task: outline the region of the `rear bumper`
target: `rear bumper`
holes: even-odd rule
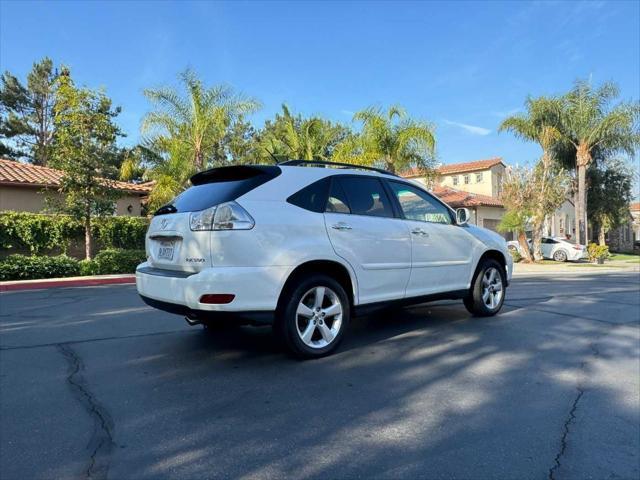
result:
[[[210,321],[225,321],[230,320],[255,325],[268,325],[273,323],[275,317],[273,311],[253,311],[233,312],[213,311],[195,310],[183,305],[166,302],[154,299],[140,295],[141,299],[148,305],[154,308],[186,317],[189,324],[195,324]]]
[[[208,268],[196,273],[191,273],[150,268],[147,263],[142,263],[136,271],[136,284],[138,292],[148,304],[166,311],[183,315],[189,312],[219,312],[228,313],[255,312],[275,312],[278,297],[292,267],[226,267]],[[199,301],[204,294],[232,294],[236,296],[229,304],[206,304]]]

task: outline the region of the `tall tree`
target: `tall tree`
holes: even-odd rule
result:
[[[223,140],[223,151],[229,162],[233,164],[252,164],[259,163],[261,155],[258,140],[258,133],[252,125],[241,116],[235,121],[227,132]]]
[[[518,241],[523,258],[525,262],[531,262],[532,258],[526,235],[526,230],[529,218],[531,214],[530,208],[532,204],[533,190],[530,180],[530,170],[523,167],[512,167],[507,170],[501,186],[501,198],[505,206],[506,212],[498,226],[498,230],[505,232],[509,231],[514,233]]]
[[[616,84],[606,83],[598,88],[593,88],[589,82],[578,80],[572,90],[562,97],[562,112],[558,128],[564,140],[575,153],[574,165],[577,173],[576,217],[579,243],[583,244],[587,242],[587,228],[588,224],[587,211],[587,170],[593,161],[595,148],[611,154],[624,151],[632,157],[640,142],[640,132],[638,128],[638,120],[640,116],[640,104],[622,102],[612,106],[612,102],[620,96]]]
[[[113,187],[113,181],[108,179],[115,176],[115,166],[109,162],[105,162],[104,158],[112,155],[116,147],[116,139],[120,132],[114,121],[120,110],[112,107],[111,101],[104,93],[76,87],[68,75],[61,75],[58,80],[57,100],[53,112],[53,122],[55,130],[54,148],[52,149],[51,164],[64,172],[59,189],[61,200],[55,207],[59,210],[81,219],[85,228],[85,257],[90,260],[92,251],[91,222],[92,218],[113,213],[117,192]]]
[[[525,140],[538,143],[543,153],[540,161],[531,174],[531,178],[540,190],[536,196],[541,200],[532,204],[529,220],[532,226],[533,254],[536,261],[542,260],[541,242],[545,217],[552,212],[549,208],[557,208],[565,199],[558,200],[555,195],[560,187],[560,192],[565,192],[566,175],[558,170],[557,163],[554,158],[554,146],[560,141],[560,134],[557,128],[560,120],[561,102],[557,99],[545,97],[533,98],[529,97],[525,103],[525,112],[506,118],[499,127],[499,131],[508,131]]]
[[[222,157],[220,146],[229,128],[240,116],[256,111],[259,107],[259,102],[235,93],[229,86],[220,86],[206,87],[193,71],[187,70],[180,75],[183,92],[170,88],[147,89],[144,93],[155,108],[143,118],[142,131],[151,144],[163,148],[162,155],[179,154],[184,155],[182,160],[198,171],[225,161]]]
[[[276,114],[275,119],[267,121],[260,135],[261,157],[267,161],[273,157],[285,159],[316,160],[330,160],[336,146],[351,133],[346,127],[315,116],[307,118],[300,115],[293,115],[287,105],[283,104],[281,113]]]
[[[408,117],[404,109],[398,106],[393,106],[385,111],[376,107],[370,107],[355,114],[353,120],[362,123],[362,129],[359,135],[349,137],[340,145],[336,149],[335,158],[341,161],[366,165],[379,165],[392,172],[400,171],[412,167],[420,168],[427,173],[433,170],[435,159],[435,141],[434,127],[426,122],[418,121]]]
[[[598,227],[598,237],[600,245],[605,245],[606,232],[623,224],[629,220],[629,204],[632,199],[633,174],[631,169],[626,163],[619,159],[613,159],[606,162],[602,161],[597,165],[589,169],[588,174],[590,185],[587,204],[590,218],[594,220]]]
[[[31,71],[28,75],[26,86],[21,83],[19,79],[6,70],[0,79],[0,153],[15,159],[26,159],[37,165],[46,165],[51,155],[51,146],[53,139],[54,128],[53,121],[53,110],[56,94],[56,79],[59,73],[54,69],[52,60],[46,57],[34,64]]]

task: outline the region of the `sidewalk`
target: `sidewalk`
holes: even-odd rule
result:
[[[40,289],[53,288],[72,287],[95,286],[117,284],[131,284],[135,283],[135,274],[122,274],[120,275],[104,275],[47,279],[0,282],[0,292]]]
[[[547,274],[578,274],[609,273],[634,271],[640,273],[640,261],[632,263],[621,261],[611,261],[601,265],[586,263],[559,262],[538,264],[527,264],[522,262],[514,264],[514,276],[524,275]]]

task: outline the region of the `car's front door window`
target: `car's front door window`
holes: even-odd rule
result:
[[[416,221],[447,224],[452,224],[452,219],[449,210],[442,204],[433,198],[428,194],[419,189],[403,183],[391,181],[389,183],[398,200],[403,213],[406,219]]]

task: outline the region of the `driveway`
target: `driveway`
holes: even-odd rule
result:
[[[503,314],[490,319],[471,318],[459,302],[443,302],[356,319],[337,355],[303,363],[283,354],[267,329],[243,328],[210,335],[198,327],[188,327],[179,317],[152,310],[141,303],[131,285],[121,285],[5,293],[0,296],[0,476],[3,480],[47,478],[382,478],[537,479],[636,478],[640,477],[640,275],[636,272],[517,276],[509,289]]]

